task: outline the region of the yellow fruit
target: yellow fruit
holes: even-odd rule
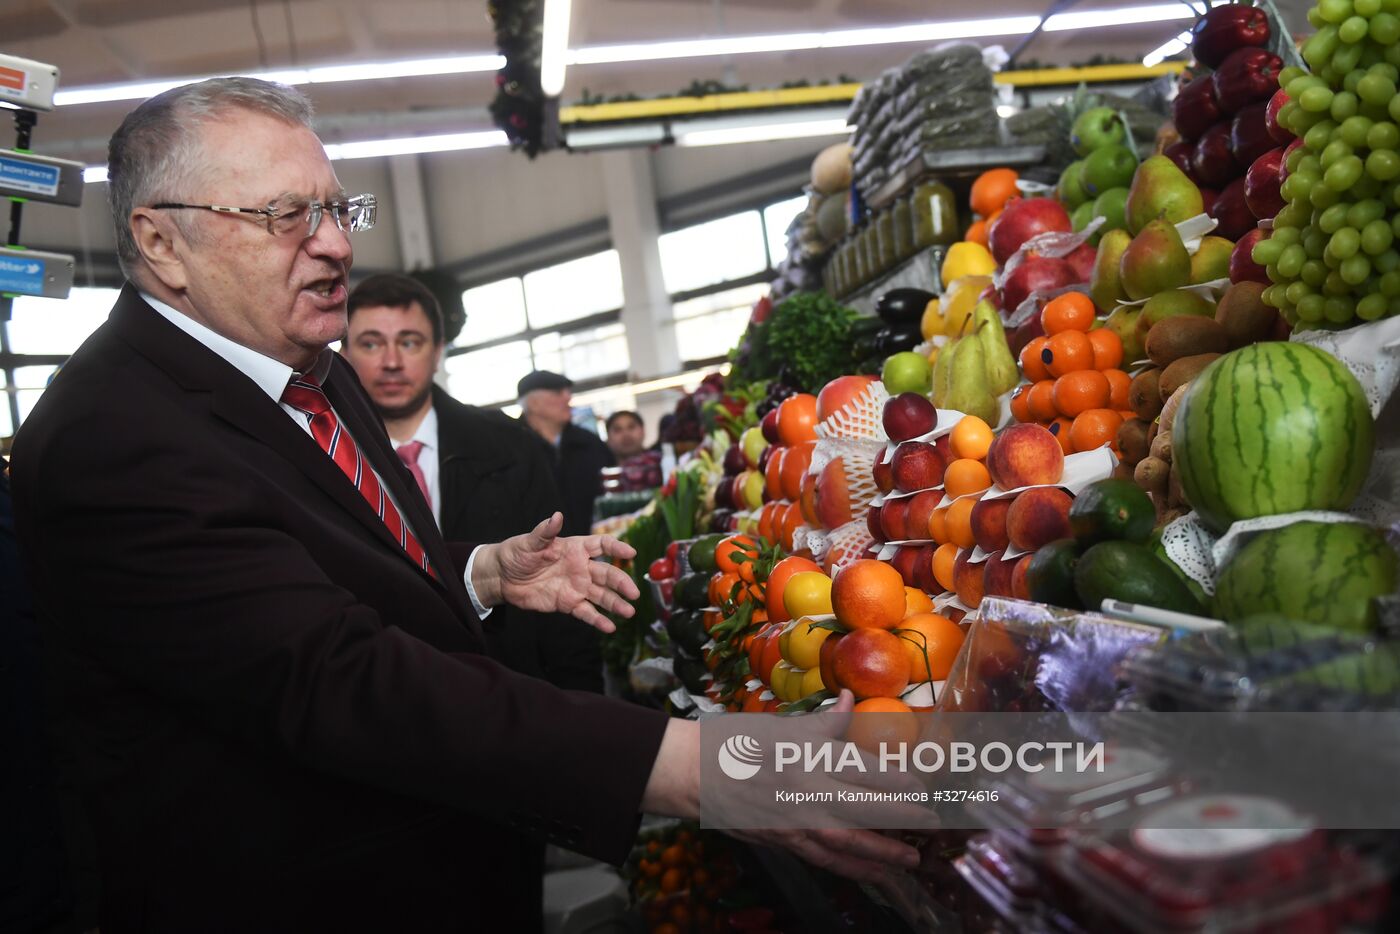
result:
[[[831,597],[832,583],[831,578],[820,572],[805,571],[794,574],[788,581],[783,596],[784,606],[790,616],[796,619],[805,616],[828,615],[833,612]]]
[[[776,697],[782,700],[788,700],[788,693],[787,684],[790,674],[794,670],[792,665],[786,661],[780,661],[773,668],[770,687]]]
[[[945,284],[966,276],[986,276],[992,274],[997,268],[995,260],[987,248],[979,243],[964,241],[952,245],[949,249],[941,269],[942,280]]]
[[[784,655],[796,669],[813,669],[819,666],[821,645],[831,634],[831,630],[822,628],[813,628],[810,619],[803,617],[791,623],[792,633],[788,640],[789,652]]]
[[[936,346],[929,351],[928,360],[931,366],[936,363],[940,348]]]
[[[938,298],[934,298],[927,303],[921,319],[921,333],[924,340],[929,340],[934,336],[942,333],[943,320],[940,308],[940,302]]]
[[[779,636],[779,642],[780,656],[784,661],[793,662],[790,653],[791,636],[793,631],[793,623],[789,622],[782,630]]]
[[[951,280],[945,287],[940,306],[944,317],[943,333],[948,336],[961,335],[970,319],[982,292],[992,281],[990,275],[970,275]]]
[[[801,697],[806,697],[825,689],[821,676],[820,667],[814,666],[807,670],[802,679],[801,686]]]

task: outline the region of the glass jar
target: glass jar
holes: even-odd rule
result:
[[[878,235],[873,217],[863,229],[861,235],[862,248],[866,262],[866,282],[869,283],[879,276],[881,269],[879,264]]]
[[[917,251],[935,245],[947,245],[959,240],[956,206],[953,194],[948,187],[934,180],[926,180],[918,185],[910,197],[910,204],[914,246]]]
[[[886,208],[875,220],[878,266],[881,274],[889,271],[896,265],[899,259],[896,250],[896,240],[893,210]]]
[[[833,296],[838,297],[843,296],[848,290],[849,277],[847,271],[847,265],[848,251],[844,242],[834,247],[829,265],[834,269],[834,281],[830,291]]]
[[[913,235],[912,213],[907,199],[900,199],[889,210],[893,217],[896,261],[900,262],[912,256],[915,251]]]
[[[850,237],[848,241],[848,249],[851,257],[850,261],[852,273],[851,286],[853,291],[863,285],[868,279],[868,269],[862,237],[863,231],[857,230]]]

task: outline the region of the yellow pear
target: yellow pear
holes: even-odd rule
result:
[[[943,319],[940,309],[940,301],[937,297],[927,303],[921,319],[921,333],[924,340],[928,340],[935,336],[943,333]]]
[[[982,292],[992,281],[990,275],[975,275],[960,277],[947,284],[940,304],[944,320],[943,334],[952,336],[963,333]]]

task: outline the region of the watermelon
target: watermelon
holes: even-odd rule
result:
[[[1306,345],[1283,342],[1265,342],[1238,349],[1211,363],[1191,384],[1171,424],[1173,458],[1186,499],[1208,526],[1222,532],[1236,520],[1307,510],[1343,510],[1355,499],[1369,471],[1373,446],[1373,421],[1362,387],[1342,363],[1324,351]]]
[[[1376,624],[1376,613],[1371,597],[1394,594],[1400,574],[1400,558],[1379,532],[1365,525],[1306,521],[1256,534],[1234,556],[1218,577],[1214,608],[1216,617],[1235,623],[1259,613],[1279,613],[1304,622],[1358,632],[1370,631]]]

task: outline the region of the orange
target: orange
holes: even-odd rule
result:
[[[975,496],[968,496],[957,500],[948,507],[946,522],[949,541],[961,548],[972,548],[976,544],[971,525],[971,511],[980,499]]]
[[[778,561],[771,571],[766,586],[765,601],[768,617],[773,622],[785,622],[793,618],[784,605],[784,593],[790,579],[799,572],[813,572],[820,573],[820,566],[809,559],[796,556],[791,556]]]
[[[960,458],[947,466],[944,476],[944,484],[947,495],[951,497],[958,497],[984,490],[991,486],[991,479],[988,469],[981,461],[968,458]],[[930,532],[932,535],[932,522],[930,522]]]
[[[994,168],[984,172],[973,183],[970,194],[970,206],[974,212],[985,217],[989,217],[1003,209],[1008,201],[1021,195],[1016,185],[1019,176],[1015,170],[1008,168]]]
[[[1050,375],[1042,359],[1042,353],[1047,342],[1047,337],[1035,337],[1023,347],[1019,356],[1020,363],[1025,377],[1033,383],[1048,379]]]
[[[993,432],[986,422],[975,416],[966,416],[955,425],[950,434],[949,441],[952,452],[956,458],[984,459],[993,439]]]
[[[1054,380],[1046,379],[1037,382],[1029,388],[1027,401],[1029,412],[1034,422],[1047,422],[1056,417],[1057,413],[1053,398]]]
[[[778,538],[774,525],[776,510],[780,508],[780,504],[776,502],[768,502],[761,507],[758,514],[757,527],[758,535],[769,542],[776,542]]]
[[[911,665],[910,682],[915,683],[946,680],[963,642],[964,635],[960,627],[945,617],[934,613],[926,613],[907,618],[896,628],[895,633],[904,643]]]
[[[920,613],[926,613],[932,611],[932,602],[929,596],[917,587],[905,587],[905,618]]]
[[[855,704],[853,712],[857,714],[877,714],[881,716],[855,716],[851,720],[844,738],[872,754],[879,754],[883,751],[897,752],[900,748],[914,745],[919,739],[920,726],[917,716],[910,707],[898,699],[886,697],[873,697]]]
[[[987,228],[989,221],[984,219],[975,221],[967,228],[963,239],[967,241],[977,243],[985,247],[988,243]]]
[[[1072,443],[1071,436],[1072,421],[1068,418],[1058,416],[1047,427],[1058,441],[1064,454],[1071,454],[1076,452]]]
[[[1111,396],[1111,388],[1108,380],[1101,371],[1089,369],[1067,373],[1055,381],[1052,396],[1055,407],[1060,414],[1072,418],[1087,410],[1106,407],[1109,403]]]
[[[1108,369],[1102,371],[1109,382],[1110,388],[1110,398],[1109,407],[1121,412],[1130,409],[1129,400],[1129,388],[1133,379],[1121,369]]]
[[[1047,339],[1042,356],[1046,369],[1052,377],[1060,377],[1072,372],[1092,369],[1094,360],[1092,344],[1085,333],[1078,331],[1064,331]]]
[[[772,452],[765,467],[765,489],[769,500],[778,500],[783,498],[783,490],[781,481],[782,473],[782,466],[786,455],[790,449],[777,446]]]
[[[1031,417],[1028,402],[1029,391],[1031,387],[1027,385],[1022,385],[1015,389],[1010,401],[1011,411],[1014,418],[1019,422],[1025,423],[1033,421]]]
[[[749,563],[758,555],[758,547],[754,540],[747,535],[740,534],[725,538],[716,546],[715,553],[716,565],[721,572],[738,574],[740,562],[735,561],[736,556],[747,555],[748,561],[742,563]]]
[[[832,667],[836,684],[852,691],[858,699],[873,697],[896,698],[907,689],[910,671],[909,660],[902,641],[885,629],[861,628],[844,635],[833,649]]]
[[[738,574],[733,572],[718,572],[712,576],[708,590],[709,601],[712,606],[720,606],[730,599],[736,584],[741,583]]]
[[[816,440],[815,428],[817,423],[816,396],[804,393],[793,395],[778,405],[777,427],[780,440],[784,445],[797,445],[803,442]]]
[[[1120,367],[1123,362],[1124,351],[1121,339],[1116,333],[1106,328],[1098,328],[1088,332],[1093,352],[1094,368],[1103,371],[1110,370]]]
[[[942,545],[935,551],[932,561],[932,567],[935,578],[947,591],[954,591],[954,567],[959,551],[959,547],[951,542]]]
[[[773,669],[782,660],[779,636],[781,632],[780,628],[774,628],[770,637],[764,640],[763,647],[759,654],[759,665],[757,670],[753,672],[754,676],[767,685],[772,686]]]
[[[1070,433],[1071,441],[1076,451],[1089,451],[1107,444],[1116,444],[1117,435],[1123,419],[1117,412],[1107,408],[1094,408],[1083,412],[1074,418]]]
[[[890,565],[874,559],[859,559],[837,574],[833,582],[831,595],[833,608],[838,621],[849,628],[887,630],[892,628],[904,617],[905,605],[904,583],[900,573]]]
[[[787,449],[783,457],[780,475],[781,495],[777,497],[795,503],[800,501],[802,479],[810,467],[815,441],[799,444]]]
[[[686,884],[685,872],[679,868],[672,868],[665,871],[661,878],[660,887],[661,893],[670,894],[682,890]]]
[[[804,517],[802,516],[800,504],[794,502],[787,505],[779,515],[780,521],[774,523],[780,531],[781,544],[785,550],[792,551],[794,547],[794,537],[796,530],[804,524]]]
[[[929,536],[933,541],[941,543],[948,540],[948,532],[946,521],[948,507],[942,507],[934,510],[930,517],[928,525]]]
[[[1077,292],[1068,292],[1053,299],[1044,306],[1041,313],[1041,322],[1046,336],[1052,336],[1067,331],[1076,331],[1087,332],[1093,325],[1096,315],[1096,307],[1087,295]]]

